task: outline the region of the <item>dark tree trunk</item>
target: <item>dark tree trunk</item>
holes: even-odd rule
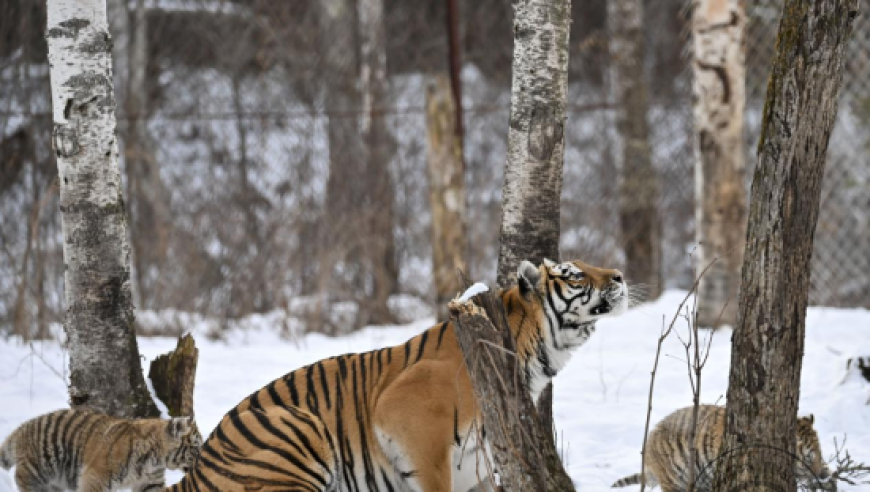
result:
[[[150,365],[148,376],[152,383],[156,397],[160,399],[167,408],[169,415],[173,417],[194,415],[193,399],[198,353],[193,337],[189,334],[183,337],[179,337],[176,348],[172,351],[157,357]]]
[[[771,490],[796,491],[794,469],[795,433],[813,238],[819,211],[820,193],[828,142],[836,118],[838,97],[842,79],[844,53],[858,8],[858,0],[786,0],[764,109],[757,164],[752,187],[738,321],[733,337],[731,369],[727,396],[726,453],[717,467],[716,490]]]
[[[154,258],[160,251],[156,243],[160,243],[160,237],[163,231],[155,222],[157,217],[144,193],[147,188],[143,182],[153,164],[151,152],[153,145],[149,145],[147,133],[147,94],[145,90],[145,75],[147,67],[147,18],[144,0],[137,0],[132,16],[133,22],[128,22],[126,26],[130,29],[126,35],[129,43],[125,64],[129,70],[126,89],[120,101],[126,104],[127,130],[122,141],[126,165],[128,200],[131,230],[130,234],[132,263],[133,267],[132,272],[137,300],[140,307],[149,305],[150,294],[146,279],[150,265],[154,264]]]
[[[47,26],[54,124],[53,141],[58,163],[65,272],[64,278],[66,315],[64,323],[70,355],[70,400],[73,407],[92,407],[113,415],[125,417],[155,416],[158,412],[145,386],[133,327],[134,313],[132,301],[125,209],[122,194],[116,137],[115,110],[111,64],[111,38],[108,31],[105,0],[49,0]]]
[[[643,5],[642,0],[608,0],[608,24],[612,71],[612,80],[617,106],[617,128],[621,142],[622,176],[619,193],[619,211],[623,244],[626,260],[625,272],[628,279],[636,285],[646,287],[649,299],[658,298],[662,288],[661,269],[661,227],[658,209],[659,194],[657,176],[652,164],[647,117],[648,105],[647,85],[644,68]]]
[[[360,80],[363,112],[361,126],[361,132],[365,147],[367,160],[367,184],[365,192],[368,200],[366,221],[369,225],[364,232],[372,238],[366,244],[366,273],[371,279],[372,286],[371,293],[359,303],[363,312],[359,325],[394,323],[388,304],[389,297],[398,290],[398,271],[394,232],[394,188],[389,166],[393,153],[393,141],[387,126],[387,119],[384,110],[387,105],[388,83],[386,72],[386,38],[383,0],[359,0],[359,29],[361,41],[361,63]]]

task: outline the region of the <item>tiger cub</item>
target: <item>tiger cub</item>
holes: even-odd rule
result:
[[[13,431],[0,447],[0,465],[7,470],[15,465],[15,482],[21,492],[73,489],[80,492],[99,492],[130,488],[135,492],[163,490],[165,469],[188,469],[196,459],[202,439],[191,417],[174,418],[170,420],[154,419],[131,420],[118,418],[90,410],[59,410],[29,420]]]
[[[647,485],[652,486],[659,484],[663,492],[683,491],[688,489],[690,452],[693,446],[688,441],[691,430],[693,407],[687,407],[673,412],[658,423],[648,438],[646,448],[647,453],[644,473]],[[694,490],[699,492],[711,490],[714,469],[712,465],[719,455],[723,443],[726,407],[700,404],[694,445],[698,452],[698,464],[696,468],[696,481]],[[813,426],[814,416],[798,418],[797,429],[797,456],[803,462],[803,466],[796,466],[796,474],[799,481],[807,482],[816,479],[827,479],[830,473],[823,461],[818,436]],[[641,473],[619,479],[613,485],[613,489],[641,483]]]
[[[320,418],[299,407],[272,406],[267,409],[252,408],[225,416],[201,449],[199,459],[180,482],[169,488],[166,492],[194,492],[203,491],[244,492],[253,490],[264,492],[323,490],[335,491],[339,478],[337,474],[340,469],[338,443]]]

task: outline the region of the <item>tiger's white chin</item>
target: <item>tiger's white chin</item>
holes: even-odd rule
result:
[[[628,288],[623,284],[618,291],[611,294],[607,293],[600,295],[598,301],[588,310],[586,322],[593,322],[599,319],[624,314],[628,309]]]

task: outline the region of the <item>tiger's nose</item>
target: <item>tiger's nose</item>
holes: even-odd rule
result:
[[[616,273],[612,275],[611,280],[614,282],[619,283],[623,283],[623,277],[621,273],[622,272],[616,272]]]

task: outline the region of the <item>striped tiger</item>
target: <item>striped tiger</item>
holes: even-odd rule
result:
[[[281,446],[280,466],[298,485],[285,490],[326,491],[409,491],[432,492],[490,490],[486,471],[476,451],[486,451],[485,433],[479,432],[480,414],[452,323],[446,322],[429,329],[402,344],[368,352],[333,357],[290,372],[247,397],[225,416],[217,431],[208,438],[191,481],[220,480],[220,486],[201,490],[243,491],[258,480],[257,470],[268,470],[269,481],[273,479],[271,464],[277,446]],[[518,286],[499,292],[517,348],[522,373],[534,399],[593,332],[597,319],[622,313],[627,309],[628,289],[619,271],[592,267],[579,261],[556,263],[546,259],[540,267],[524,261],[518,269]],[[281,406],[306,412],[304,418],[285,419],[280,434],[268,415]],[[333,455],[325,451],[334,439]],[[228,449],[236,453],[231,459],[227,454]]]
[[[698,463],[696,467],[696,480],[694,491],[701,492],[711,490],[713,476],[715,472],[714,462],[719,457],[724,437],[726,407],[700,404],[694,444],[689,443],[692,419],[693,407],[687,407],[671,413],[660,422],[649,435],[646,447],[646,460],[644,472],[647,486],[661,485],[662,492],[684,491],[688,488],[690,452],[693,446],[698,449]],[[796,465],[796,474],[799,481],[808,482],[829,477],[830,473],[823,460],[818,436],[813,426],[815,417],[811,416],[798,418],[797,429],[797,455],[804,464]],[[613,488],[640,484],[642,474],[638,473],[619,480],[613,484]]]
[[[226,416],[201,449],[200,456],[196,463],[180,482],[169,488],[168,492],[225,491],[255,491],[262,492],[335,490],[339,460],[338,444],[321,419],[299,407],[272,406],[266,409],[252,408]]]
[[[101,492],[130,488],[135,492],[163,490],[165,469],[186,469],[195,461],[202,439],[191,417],[174,418],[170,420],[154,419],[133,420],[117,418],[94,411],[66,409],[46,414],[25,422],[10,434],[0,447],[0,466],[7,470],[15,465],[15,481],[20,492],[57,491],[71,489],[81,492]]]

